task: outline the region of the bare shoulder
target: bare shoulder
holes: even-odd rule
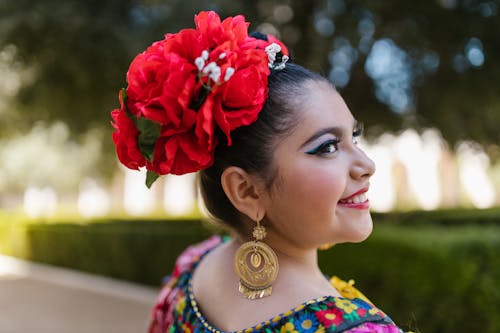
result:
[[[238,279],[232,267],[232,257],[235,245],[230,241],[219,246],[206,255],[200,262],[193,273],[192,283],[194,296],[203,315],[209,323],[221,330],[225,330],[233,315],[233,310],[236,308],[241,309],[241,298],[237,290],[237,283]],[[240,313],[240,309],[235,312]]]
[[[230,242],[224,243],[214,249],[204,256],[194,271],[192,283],[193,287],[193,291],[199,303],[208,295],[210,295],[212,290],[220,286],[224,286],[228,281],[234,278],[234,273],[231,264],[230,255],[234,246],[231,241]]]

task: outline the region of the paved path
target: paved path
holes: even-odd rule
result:
[[[146,332],[150,311],[158,290],[117,280],[99,277],[84,273],[24,261],[0,255],[0,333],[27,333],[31,332],[42,333],[135,333]]]

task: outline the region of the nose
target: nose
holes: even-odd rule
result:
[[[353,179],[369,179],[374,173],[376,169],[375,164],[372,159],[369,158],[364,152],[364,151],[358,148],[354,150],[354,159],[350,170],[350,174]]]

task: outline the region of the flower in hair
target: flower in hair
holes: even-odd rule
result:
[[[170,174],[183,174],[204,169],[212,165],[217,141],[216,131],[220,131],[225,135],[227,144],[231,146],[231,131],[255,122],[268,94],[267,84],[271,59],[265,49],[272,44],[280,45],[283,54],[287,54],[285,46],[275,38],[270,36],[267,41],[248,36],[248,24],[242,16],[229,17],[222,21],[215,12],[200,12],[195,18],[196,29],[184,29],[174,34],[167,34],[163,40],[155,42],[133,60],[127,73],[127,88],[122,90],[119,96],[121,107],[112,112],[114,131],[113,138],[119,160],[128,168],[135,169],[146,167],[148,171],[147,185],[150,186],[159,175]]]
[[[277,54],[281,52],[282,50],[281,46],[276,43],[272,43],[266,47],[265,51],[268,56],[269,63],[268,61],[268,63],[270,68],[276,70],[280,70],[284,68],[286,63],[289,59],[288,55],[282,55],[280,62],[276,63]]]

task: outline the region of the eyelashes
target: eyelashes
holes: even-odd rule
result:
[[[358,123],[358,124],[354,130],[352,135],[354,144],[358,144],[358,139],[363,136],[364,131],[364,127],[362,123]]]
[[[322,155],[326,154],[333,153],[338,150],[338,145],[341,141],[337,139],[331,139],[321,144],[315,148],[311,150],[306,152],[307,154],[314,155]]]
[[[335,153],[339,149],[338,147],[342,140],[338,139],[329,139],[310,151],[305,152],[310,155],[317,155],[321,156],[328,155]],[[363,136],[363,127],[361,123],[353,132],[352,135],[353,144],[357,145],[359,137]]]

